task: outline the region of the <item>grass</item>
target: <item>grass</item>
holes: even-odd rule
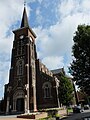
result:
[[[41,118],[38,120],[48,120],[48,119],[53,117],[49,116],[45,118]]]
[[[74,112],[73,111],[73,109],[72,108],[68,108],[68,113]]]

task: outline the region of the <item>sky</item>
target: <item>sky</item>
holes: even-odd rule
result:
[[[77,26],[81,24],[90,24],[90,0],[26,0],[26,6],[28,17],[30,27],[31,27],[36,34],[37,35],[36,42],[37,51],[38,57],[50,70],[64,67],[65,70],[68,75],[68,66],[69,68],[71,61],[72,63],[72,55],[73,37],[75,34],[76,29],[77,31]],[[20,28],[21,21],[24,5],[24,0],[0,0],[0,98],[1,100],[4,94],[4,86],[9,80],[9,73],[11,56],[11,52],[13,44],[14,37],[13,30]]]

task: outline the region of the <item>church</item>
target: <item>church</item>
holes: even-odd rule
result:
[[[9,114],[10,113],[28,113],[40,110],[41,109],[60,107],[59,101],[58,94],[59,81],[55,75],[55,71],[58,71],[56,70],[50,71],[37,57],[36,44],[35,46],[36,35],[32,29],[29,25],[26,9],[25,5],[24,7],[23,14],[20,28],[17,29],[13,31],[14,37],[12,52],[11,61],[11,65],[9,73],[9,80],[8,84],[5,85],[4,100],[4,109],[5,113]]]

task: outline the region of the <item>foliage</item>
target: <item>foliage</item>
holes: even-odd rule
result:
[[[60,114],[57,113],[55,116],[56,117],[60,117]]]
[[[65,75],[61,75],[60,80],[59,94],[59,99],[61,104],[62,103],[64,105],[69,105],[70,104],[73,97],[73,93],[72,95],[73,90],[73,86],[69,78],[68,79]]]
[[[73,77],[73,80],[77,82],[75,83],[80,86],[78,87],[82,89],[89,95],[90,95],[90,26],[88,25],[79,25],[76,32],[74,37],[73,38],[74,44],[72,48],[72,52],[74,57],[72,64],[71,62],[70,72]]]
[[[74,112],[73,111],[73,109],[72,108],[68,108],[68,113]]]

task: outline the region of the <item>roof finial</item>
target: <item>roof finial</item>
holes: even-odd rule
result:
[[[24,8],[26,5],[26,0],[24,0]]]

